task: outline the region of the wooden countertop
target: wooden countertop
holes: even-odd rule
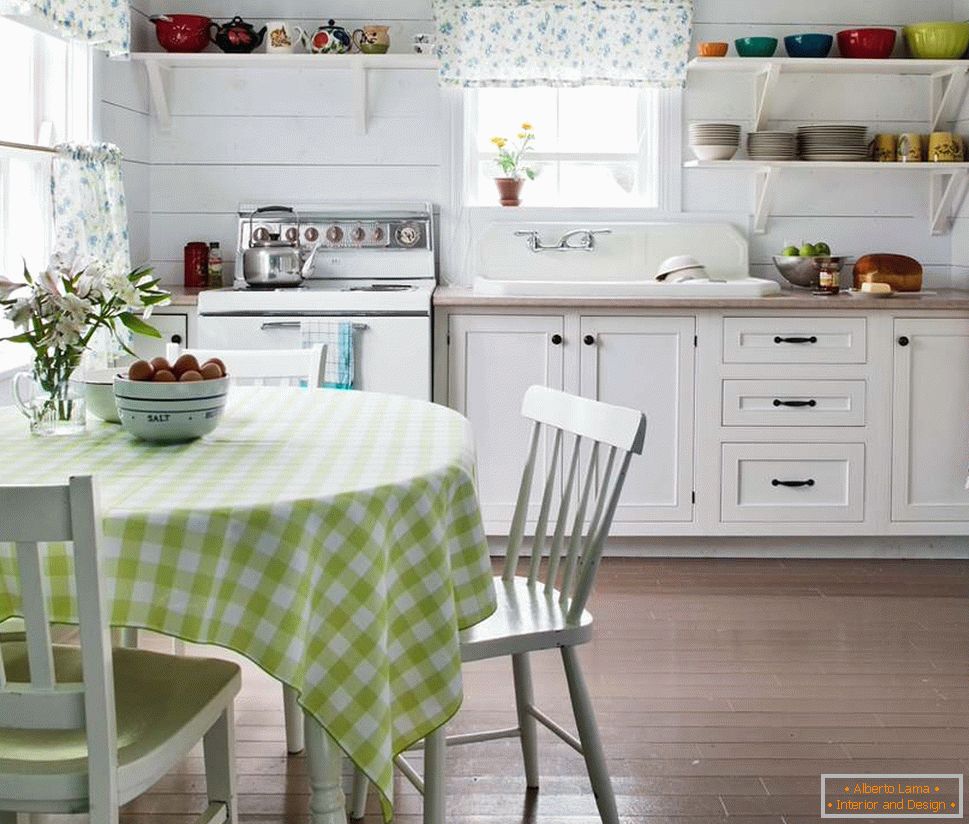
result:
[[[897,293],[890,298],[856,297],[843,293],[836,296],[817,296],[807,292],[784,291],[779,295],[756,298],[679,298],[675,297],[631,298],[489,296],[477,294],[469,287],[441,286],[434,292],[434,307],[451,308],[467,307],[496,308],[578,308],[625,309],[755,309],[768,311],[799,310],[858,310],[863,311],[886,310],[894,311],[903,310],[969,311],[969,290],[945,288],[927,290],[917,293]]]
[[[198,301],[198,295],[203,289],[194,287],[192,288],[176,285],[160,284],[160,287],[171,294],[171,301],[167,306],[184,306],[182,307],[196,306]]]

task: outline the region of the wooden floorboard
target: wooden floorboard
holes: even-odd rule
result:
[[[966,772],[969,762],[969,561],[910,561],[606,559],[592,604],[597,633],[580,654],[596,706],[622,821],[639,824],[803,824],[820,821],[819,776],[821,772],[892,773]],[[542,732],[540,793],[525,794],[517,742],[509,740],[449,750],[448,824],[592,824],[599,820],[581,759],[566,745]],[[304,758],[286,756],[278,685],[244,661],[244,684],[236,715],[242,823],[307,822],[308,787]],[[185,824],[204,807],[204,773],[200,753],[194,753],[146,795],[124,808],[123,824]],[[489,660],[465,668],[465,706],[451,729],[461,731],[514,723],[510,666]],[[534,660],[540,703],[552,713],[568,718],[568,698],[558,655],[549,652]],[[420,798],[405,781],[397,780],[398,824],[420,824]],[[380,822],[376,800],[371,798],[366,823]]]

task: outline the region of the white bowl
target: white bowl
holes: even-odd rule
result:
[[[184,400],[212,397],[227,394],[229,383],[229,377],[191,382],[174,382],[170,383],[147,381],[133,381],[119,375],[114,378],[115,396],[139,399]]]
[[[161,443],[183,442],[196,439],[210,433],[216,429],[224,412],[224,397],[216,407],[191,411],[138,411],[119,406],[118,410],[122,427],[129,433],[142,440]]]
[[[690,148],[699,161],[722,161],[732,159],[736,154],[739,147],[736,145],[729,146],[719,145],[691,145]]]
[[[121,424],[127,432],[143,440],[164,443],[192,440],[214,431],[222,416],[227,397],[229,382],[228,378],[182,383],[164,383],[132,381],[118,375],[114,380],[114,392]]]
[[[686,268],[703,266],[696,258],[688,255],[679,255],[665,259],[659,266],[656,273],[657,277],[667,274]]]
[[[107,422],[120,423],[113,388],[113,380],[117,373],[117,368],[104,368],[100,369],[88,370],[78,382],[82,386],[87,408],[94,416]]]

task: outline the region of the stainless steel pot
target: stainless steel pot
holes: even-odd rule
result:
[[[256,287],[269,287],[298,286],[303,280],[303,261],[299,245],[300,231],[300,217],[293,208],[280,206],[269,206],[256,209],[249,215],[249,247],[243,252],[243,276],[248,285]],[[295,216],[297,225],[296,240],[290,241],[283,239],[278,235],[269,235],[266,239],[254,240],[253,225],[253,217],[267,213],[287,213]]]

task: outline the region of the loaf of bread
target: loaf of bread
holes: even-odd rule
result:
[[[923,273],[921,264],[916,260],[908,256],[893,254],[869,254],[859,258],[854,266],[854,287],[859,290],[865,282],[886,283],[895,291],[908,292],[920,291],[922,287]]]

